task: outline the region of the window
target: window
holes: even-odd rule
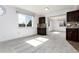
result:
[[[60,25],[59,23],[60,27],[65,27],[66,26],[66,22],[67,21],[64,20],[60,21]]]
[[[19,27],[32,27],[32,22],[34,17],[32,16],[20,13],[16,13],[18,14],[18,18],[19,22],[17,23],[19,23]]]
[[[5,8],[2,6],[0,6],[0,16],[4,15],[6,12]]]

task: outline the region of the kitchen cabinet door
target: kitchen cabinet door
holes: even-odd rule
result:
[[[78,29],[78,42],[79,40],[79,27]]]
[[[72,11],[67,13],[67,22],[79,22],[79,10],[75,10],[77,11]]]
[[[67,28],[69,29],[66,29],[66,39],[68,40],[75,41],[79,41],[78,38],[79,40],[78,35],[79,37],[78,30],[78,29],[71,28]]]

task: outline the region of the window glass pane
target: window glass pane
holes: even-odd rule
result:
[[[21,14],[18,14],[19,24],[22,24],[26,22],[25,19],[25,15]]]
[[[17,13],[18,15],[19,24],[20,26],[19,27],[25,26],[29,27],[33,26],[32,25],[33,16],[25,15],[26,14]]]

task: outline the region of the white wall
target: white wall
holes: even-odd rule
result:
[[[61,28],[60,26],[60,22],[65,21],[66,21],[66,15],[61,15],[63,16],[56,16],[51,18],[50,20],[50,24],[49,31],[66,31],[66,27],[62,26]]]
[[[60,27],[59,24],[60,26],[60,21],[54,20],[56,21],[51,21],[51,26],[49,27],[49,31],[66,31],[66,27]]]
[[[4,41],[13,39],[26,36],[32,35],[36,34],[37,30],[36,27],[37,29],[37,24],[38,18],[36,15],[35,18],[33,22],[33,27],[25,28],[19,28],[18,25],[18,20],[16,12],[16,9],[10,6],[3,6],[6,10],[6,14],[2,16],[0,16],[0,41]]]
[[[79,10],[79,5],[76,6],[77,10]]]

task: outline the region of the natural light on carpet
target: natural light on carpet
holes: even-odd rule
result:
[[[48,39],[41,37],[36,38],[31,40],[26,41],[26,43],[27,43],[35,47],[36,47],[42,44],[47,41],[48,41]]]

